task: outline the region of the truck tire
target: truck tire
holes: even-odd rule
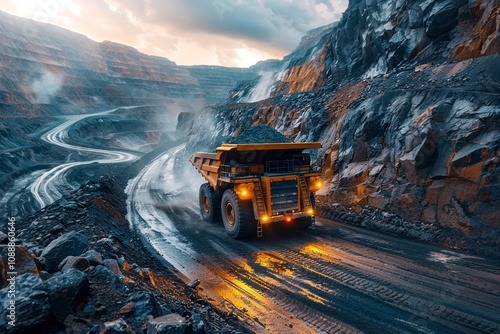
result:
[[[223,193],[221,203],[221,213],[224,226],[229,236],[235,239],[241,239],[251,237],[256,235],[257,227],[257,222],[254,217],[253,209],[251,200],[241,201],[233,190],[229,189]]]
[[[199,199],[200,213],[202,217],[205,222],[212,222],[217,221],[220,217],[220,203],[217,194],[209,184],[210,183],[205,183],[200,186],[199,195]]]

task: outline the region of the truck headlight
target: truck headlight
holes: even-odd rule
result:
[[[323,181],[321,177],[312,177],[310,178],[309,179],[309,190],[312,191],[316,191],[320,189],[323,185]]]
[[[253,197],[254,184],[252,183],[241,183],[243,184],[239,184],[235,189],[238,194],[240,198],[244,199],[248,199]]]

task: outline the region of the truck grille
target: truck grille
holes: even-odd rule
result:
[[[271,208],[273,215],[277,215],[287,213],[294,211],[298,211],[298,205],[299,201],[298,194],[298,185],[296,180],[288,180],[286,181],[275,181],[270,183],[271,199]]]

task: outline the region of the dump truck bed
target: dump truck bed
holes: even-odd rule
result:
[[[285,150],[295,150],[314,149],[322,147],[321,143],[317,142],[309,142],[307,143],[266,143],[262,144],[258,143],[248,144],[223,144],[217,148],[217,151],[262,151]]]
[[[197,152],[193,154],[189,160],[193,165],[215,190],[217,187],[217,182],[221,175],[226,176],[233,170],[238,170],[238,168],[245,168],[249,169],[248,178],[255,174],[262,174],[264,171],[264,163],[269,160],[273,159],[277,159],[285,154],[291,155],[298,154],[307,149],[317,149],[322,147],[321,143],[317,142],[309,142],[307,143],[263,143],[241,144],[223,144],[216,149],[216,153]],[[243,164],[239,163],[242,161],[246,162]],[[299,168],[296,172],[301,172]],[[303,172],[308,172],[304,169]]]

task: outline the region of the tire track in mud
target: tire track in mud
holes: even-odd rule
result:
[[[367,256],[368,260],[363,260],[362,255],[354,257],[347,251],[338,251],[337,258],[325,258],[324,254],[330,254],[323,251],[319,257],[311,256],[311,252],[305,254],[303,250],[283,250],[264,254],[275,259],[274,263],[280,263],[279,267],[282,272],[288,268],[294,268],[295,274],[287,281],[282,273],[274,274],[273,271],[266,273],[266,278],[259,277],[234,265],[226,270],[233,273],[232,280],[239,280],[259,291],[267,298],[291,311],[296,311],[296,307],[286,308],[283,303],[284,296],[293,295],[294,306],[303,299],[302,308],[307,310],[306,314],[314,314],[306,305],[314,302],[318,304],[332,296],[332,292],[340,285],[369,296],[374,300],[408,313],[405,317],[418,316],[420,322],[436,322],[429,327],[436,327],[440,333],[460,331],[466,333],[471,331],[482,332],[495,332],[499,328],[494,322],[495,304],[485,304],[480,301],[485,294],[477,291],[476,300],[471,301],[461,297],[462,290],[467,291],[470,287],[461,287],[461,281],[452,280],[447,283],[452,290],[445,293],[439,292],[444,274],[435,270],[420,275],[401,269],[396,265],[391,265],[390,273],[382,269],[391,262],[399,263],[396,258],[384,263],[378,259],[372,260],[371,265],[366,263],[371,257]],[[490,313],[491,317],[481,317],[462,311],[454,305],[457,301],[469,304],[461,306],[468,311],[481,304],[483,314]],[[360,308],[362,301],[357,305],[349,305],[345,307],[348,313],[350,309]],[[300,315],[296,316],[309,324],[316,324],[316,322],[308,322],[307,317]],[[395,334],[405,325],[402,319],[398,328],[394,330]],[[311,288],[315,290],[307,292],[306,297],[296,291],[306,291]],[[381,313],[371,315],[372,320],[380,318]],[[391,318],[394,311],[390,309],[386,312]],[[413,325],[406,329],[412,332],[416,330]],[[217,249],[220,254],[227,253],[225,250]],[[325,282],[330,281],[334,281],[325,288]],[[374,271],[380,273],[371,275],[366,273]],[[284,286],[294,287],[290,290],[283,289]],[[324,323],[332,323],[331,318]],[[438,273],[437,277],[433,277],[433,273]],[[431,301],[437,298],[439,303]],[[363,254],[370,254],[369,249]],[[278,291],[269,295],[272,290]],[[489,313],[488,308],[493,308]]]
[[[353,247],[346,243],[341,241],[326,247],[343,257],[343,264],[349,265],[355,270],[382,274],[393,281],[393,285],[400,286],[406,286],[409,291],[421,293],[426,293],[431,298],[433,292],[440,291],[440,297],[445,300],[451,299],[454,305],[457,300],[467,304],[472,302],[475,307],[482,307],[482,312],[496,314],[500,311],[500,291],[498,285],[500,276],[495,274],[492,266],[484,263],[484,270],[478,270],[479,265],[477,262],[482,258],[457,253],[442,249],[439,254],[454,254],[455,260],[461,264],[445,263],[440,265],[441,269],[431,267],[437,265],[434,256],[437,250],[433,249],[426,258],[428,265],[422,266],[422,260],[417,261],[409,259],[402,260],[400,256],[395,256],[361,245]],[[468,305],[467,309],[475,310]]]
[[[265,302],[269,308],[273,310],[284,319],[288,319],[290,328],[288,331],[304,333],[331,333],[335,332],[344,333],[362,333],[360,330],[311,307],[304,300],[308,301],[308,297],[298,292],[305,289],[300,283],[287,282],[297,291],[286,289],[282,283],[280,283],[278,277],[272,273],[265,275],[259,274],[256,270],[259,265],[252,267],[247,258],[242,258],[237,255],[234,255],[227,259],[232,261],[221,261],[221,263],[211,265],[212,270],[225,279],[230,284],[239,288],[244,291],[250,291],[259,296],[258,300]],[[224,245],[219,241],[215,242],[211,242],[220,253],[226,255],[231,253],[223,249]],[[223,265],[223,263],[229,263],[229,265]],[[324,298],[322,302],[328,302]],[[310,297],[315,294],[309,293]],[[296,320],[301,321],[298,324]]]
[[[270,262],[285,263],[292,269],[293,273],[288,275],[274,272],[264,272],[257,276],[247,273],[238,273],[237,279],[244,281],[255,289],[261,289],[266,297],[297,318],[302,320],[317,332],[324,332],[328,333],[335,332],[363,332],[372,333],[377,331],[373,324],[383,322],[387,333],[399,333],[404,326],[393,321],[394,313],[398,313],[398,309],[390,309],[382,304],[375,301],[367,301],[365,297],[360,294],[355,294],[341,286],[327,282],[324,276],[311,274],[305,269],[311,262],[298,263],[289,259],[278,257],[274,254],[264,253]],[[356,318],[355,327],[348,325]],[[411,330],[411,326],[407,326],[407,330]]]
[[[352,267],[341,264],[336,264],[332,267],[331,263],[324,262],[317,258],[312,259],[296,251],[287,250],[273,255],[282,261],[286,261],[309,272],[305,275],[320,277],[326,282],[330,282],[332,286],[339,284],[369,296],[374,299],[409,312],[420,317],[441,323],[452,329],[466,332],[477,329],[486,332],[497,332],[500,328],[492,322],[494,318],[486,319],[460,311],[450,305],[444,306],[426,299],[415,285],[409,285],[404,291],[396,284],[378,277],[360,272],[355,272]],[[457,302],[458,296],[440,296],[440,301]],[[433,290],[429,288],[426,297],[432,299],[439,288],[435,286]],[[409,293],[410,287],[414,287],[413,291]],[[419,296],[415,296],[416,291]]]

